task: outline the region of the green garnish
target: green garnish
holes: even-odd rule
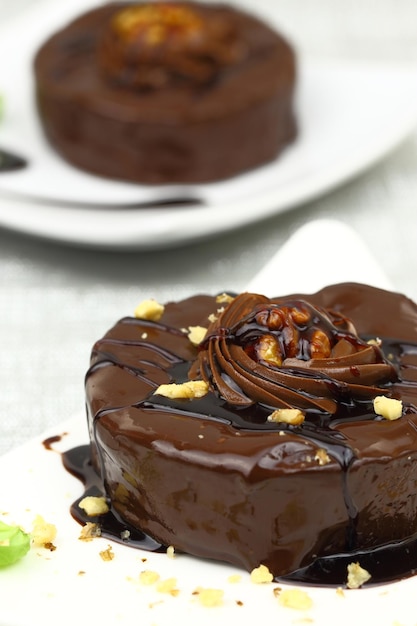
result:
[[[11,565],[26,555],[30,548],[30,535],[24,532],[20,527],[8,525],[1,521],[0,522],[0,567]]]

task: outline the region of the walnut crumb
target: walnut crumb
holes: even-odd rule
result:
[[[338,587],[336,590],[336,595],[343,598],[345,597],[345,595],[344,591],[342,587]]]
[[[402,405],[402,401],[391,398],[384,396],[377,396],[374,400],[374,410],[376,414],[381,416],[389,420],[395,420],[401,417],[403,408]]]
[[[110,510],[105,497],[101,496],[85,496],[78,504],[78,506],[85,511],[86,514],[90,517],[98,516],[106,514]]]
[[[168,558],[174,559],[175,557],[175,549],[173,545],[169,545],[171,546],[168,546],[166,551]]]
[[[79,536],[79,540],[84,541],[90,541],[96,538],[101,536],[101,528],[99,524],[91,522],[87,522],[82,528]]]
[[[188,329],[188,337],[191,343],[195,346],[197,346],[203,341],[205,337],[207,332],[207,328],[200,326],[189,326]]]
[[[313,603],[311,598],[308,593],[301,589],[295,588],[291,589],[286,589],[281,591],[278,595],[278,599],[281,606],[289,608],[303,611],[308,610],[312,607]]]
[[[299,409],[287,408],[282,408],[274,411],[268,416],[267,421],[272,422],[280,423],[280,422],[294,425],[298,425],[304,422],[305,417],[303,413]]]
[[[195,381],[189,381],[179,384],[172,383],[170,384],[162,384],[155,390],[154,394],[163,396],[174,399],[184,398],[182,399],[200,398],[208,393],[208,384],[204,381],[199,380]]]
[[[142,585],[149,586],[150,586],[158,582],[160,578],[160,576],[157,572],[150,570],[143,570],[139,575],[139,581]]]
[[[176,578],[172,577],[161,581],[158,583],[156,588],[159,593],[170,594],[168,595],[176,596],[179,594],[179,590],[177,587],[177,582]]]
[[[369,345],[373,345],[379,347],[382,345],[382,342],[380,338],[376,337],[376,338],[368,340],[367,343]]]
[[[322,466],[331,463],[331,459],[328,454],[323,448],[319,448],[316,453],[314,460],[317,461],[320,466]]]
[[[350,589],[356,589],[360,587],[369,580],[370,580],[371,576],[369,572],[360,566],[359,562],[348,564],[347,571],[348,571],[347,582],[347,587]]]
[[[232,296],[226,293],[223,293],[216,296],[216,303],[220,304],[221,303],[228,303],[232,302],[235,298]]]
[[[224,591],[220,589],[208,588],[204,588],[198,587],[193,595],[197,596],[199,601],[203,606],[208,607],[214,607],[222,605],[224,596]]]
[[[216,320],[217,322],[218,317],[219,316],[213,313],[208,316],[208,321],[211,323],[215,322]]]
[[[235,584],[240,582],[242,578],[240,574],[232,574],[227,579],[230,584]]]
[[[160,304],[154,299],[143,300],[135,309],[134,312],[134,316],[138,319],[153,321],[159,321],[164,311],[164,306]]]
[[[31,535],[32,542],[35,546],[44,547],[51,550],[52,545],[54,550],[56,546],[53,546],[53,541],[55,540],[57,533],[57,529],[55,525],[47,522],[44,519],[41,515],[37,515],[34,520]]]
[[[106,562],[111,561],[114,559],[115,555],[114,553],[111,545],[108,545],[107,549],[100,551],[99,554],[102,560]]]
[[[258,584],[270,583],[273,579],[273,575],[266,566],[261,564],[260,566],[252,570],[250,574],[251,582]]]

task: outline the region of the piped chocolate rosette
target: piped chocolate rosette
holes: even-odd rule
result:
[[[99,63],[106,78],[115,84],[136,90],[158,89],[179,81],[190,83],[197,86],[208,83],[214,79],[220,70],[241,61],[247,55],[247,50],[233,22],[222,18],[222,13],[203,11],[195,5],[191,6],[186,3],[176,3],[162,2],[158,3],[132,4],[115,13],[105,28],[98,47]]]
[[[189,374],[194,378],[200,375],[216,393],[230,405],[238,407],[248,407],[257,403],[268,409],[299,409],[294,424],[304,420],[305,414],[312,416],[322,413],[336,418],[342,407],[344,412],[350,407],[353,412],[358,403],[362,407],[386,391],[386,387],[398,380],[397,369],[384,355],[377,339],[365,341],[358,336],[352,322],[341,314],[316,307],[304,300],[291,300],[278,303],[260,295],[245,293],[236,297],[208,328],[206,336],[201,344],[198,359]],[[276,411],[275,418],[279,422],[280,412]]]

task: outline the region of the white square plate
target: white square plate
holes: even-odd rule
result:
[[[54,626],[58,623],[109,626],[171,626],[175,623],[187,626],[237,623],[251,626],[260,620],[281,626],[316,624],[320,626],[346,626],[372,619],[379,626],[415,626],[415,595],[417,591],[417,578],[413,577],[400,582],[338,593],[335,588],[304,587],[313,603],[309,610],[300,610],[281,606],[273,591],[278,584],[256,585],[250,582],[249,574],[232,566],[179,555],[172,559],[166,555],[149,553],[113,543],[114,560],[105,563],[98,554],[109,546],[107,539],[96,539],[88,543],[79,541],[80,526],[70,517],[69,505],[82,494],[82,484],[66,472],[61,463],[60,451],[88,442],[85,416],[81,413],[55,429],[0,458],[0,518],[7,523],[17,523],[30,530],[33,518],[38,514],[57,526],[56,550],[34,549],[18,563],[0,571],[0,625],[5,626]],[[336,222],[326,221],[311,222],[294,235],[277,255],[248,287],[252,290],[276,294],[297,291],[312,292],[337,278],[337,269],[341,280],[361,280],[380,287],[389,287],[388,282],[361,240],[348,228]],[[297,252],[320,233],[325,235],[326,241],[333,242],[330,251],[335,262],[327,277],[329,250],[317,251],[315,267],[321,267],[320,278],[314,269],[293,263]],[[140,586],[139,573],[145,569],[157,570],[162,579],[174,577],[179,591],[177,596],[158,593],[154,587]],[[224,601],[221,606],[209,608],[201,606],[193,592],[197,587],[223,589]],[[283,265],[295,267],[285,283],[277,281],[278,270]],[[41,442],[50,435],[60,435],[61,439],[48,451]],[[240,582],[231,583],[228,577],[240,573]],[[295,586],[279,584],[282,588]]]

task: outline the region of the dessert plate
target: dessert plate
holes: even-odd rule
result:
[[[97,247],[143,249],[168,247],[226,232],[296,207],[325,193],[362,172],[384,156],[405,139],[417,123],[417,70],[358,63],[323,61],[300,58],[299,83],[296,102],[299,125],[299,139],[273,163],[227,181],[203,185],[181,186],[144,186],[102,179],[73,168],[60,158],[44,139],[36,114],[33,90],[32,63],[34,52],[45,38],[73,15],[86,8],[85,0],[75,0],[65,4],[44,0],[0,28],[0,56],[9,60],[2,69],[0,88],[5,100],[5,114],[0,126],[0,148],[27,158],[30,166],[19,171],[0,173],[0,226],[66,243]],[[192,199],[196,202],[157,208],[154,201],[177,198]],[[263,1],[264,14],[274,21],[278,19],[276,3]],[[41,27],[33,30],[34,19]]]
[[[56,550],[34,549],[15,565],[0,570],[0,623],[9,626],[53,625],[64,622],[71,623],[131,626],[171,626],[174,622],[187,626],[232,623],[255,624],[261,612],[264,620],[282,626],[309,624],[351,626],[372,610],[372,619],[380,626],[415,626],[414,598],[417,591],[417,578],[356,590],[316,587],[297,587],[287,584],[253,584],[248,573],[231,566],[178,554],[171,558],[166,554],[148,553],[117,544],[112,545],[113,560],[105,561],[100,554],[108,550],[109,542],[99,538],[87,542],[79,541],[80,527],[70,516],[69,506],[82,492],[81,483],[65,471],[61,462],[61,452],[88,441],[85,416],[81,413],[51,431],[0,458],[0,519],[8,523],[17,523],[30,530],[33,518],[38,514],[57,527]],[[323,231],[338,251],[335,262],[342,280],[362,280],[377,286],[388,286],[387,280],[364,245],[348,227],[333,221],[311,222],[299,231],[248,286],[251,290],[271,292],[271,283],[282,293],[286,291],[312,291],[335,279],[337,273],[326,274],[328,249],[316,255],[316,260],[322,269],[320,282],[304,268],[297,268],[294,259],[300,246]],[[141,584],[139,577],[143,570],[157,572],[163,580],[176,579],[167,594],[158,591],[155,584],[148,586]],[[222,590],[224,595],[220,606],[203,606],[195,592],[197,588]],[[295,600],[291,607],[281,605],[282,591],[301,589],[310,604],[303,607]],[[296,268],[286,283],[276,284],[277,270],[290,258],[292,262],[285,266]]]

